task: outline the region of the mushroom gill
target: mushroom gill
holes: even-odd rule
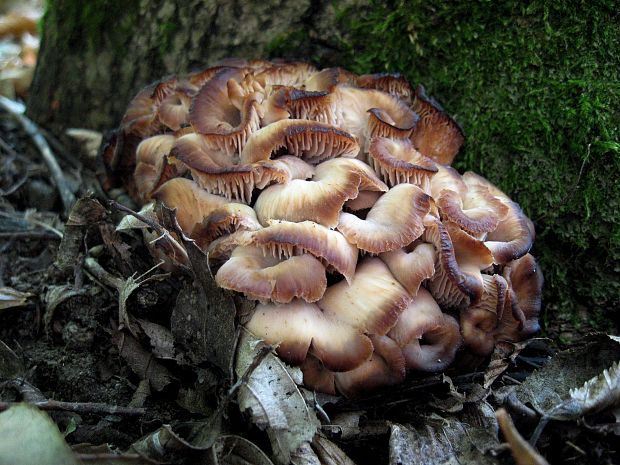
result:
[[[402,382],[407,377],[447,369],[460,350],[486,358],[498,340],[519,341],[536,333],[541,306],[542,272],[529,252],[535,237],[534,226],[516,202],[485,178],[468,171],[462,175],[450,166],[464,141],[463,129],[419,85],[414,89],[402,75],[390,73],[357,75],[341,68],[318,69],[304,62],[229,59],[186,76],[173,76],[145,88],[133,99],[104,154],[109,187],[123,182],[132,197],[143,204],[151,199],[175,209],[180,228],[207,254],[218,285],[259,303],[246,326],[256,336],[275,346],[278,354],[288,363],[300,366],[307,386],[324,392],[355,397]],[[189,255],[174,234],[160,236],[143,227],[150,251],[171,270],[188,263]]]

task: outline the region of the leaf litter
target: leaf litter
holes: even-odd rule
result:
[[[619,343],[605,335],[593,335],[555,355],[543,339],[498,345],[490,360],[471,361],[444,374],[412,379],[399,388],[354,401],[311,393],[302,387],[300,370],[282,363],[270,347],[239,331],[239,321],[252,310],[251,304],[215,286],[208,257],[180,232],[173,211],[148,208],[137,213],[101,197],[79,197],[63,226],[58,221],[64,206],[58,196],[51,211],[34,212],[22,192],[41,182],[54,186],[54,180],[37,175],[19,176],[19,169],[2,173],[2,231],[12,234],[0,237],[0,247],[10,245],[10,258],[1,257],[0,263],[0,375],[0,429],[13,429],[16,421],[26,429],[21,439],[31,446],[33,431],[60,453],[27,463],[52,463],[59,457],[67,463],[154,463],[353,464],[378,463],[489,464],[510,463],[510,451],[516,463],[542,463],[568,459],[582,463],[613,463],[618,453],[609,437],[619,433]],[[148,247],[175,249],[182,272],[169,275],[165,264],[151,263]],[[12,436],[0,436],[0,450],[19,454],[24,446]],[[37,154],[22,152],[18,143],[13,153],[0,149],[0,156],[18,163]],[[20,383],[42,389],[34,398],[13,388]],[[17,140],[32,137],[13,124],[9,132]],[[85,151],[92,153],[96,133],[84,138]],[[52,154],[61,166],[70,164],[57,149]],[[79,343],[72,340],[88,329],[93,334]],[[50,408],[49,415],[19,401]],[[133,408],[144,408],[139,415],[126,415]],[[56,425],[70,432],[65,439]]]

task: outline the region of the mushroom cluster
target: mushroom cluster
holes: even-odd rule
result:
[[[375,74],[359,76],[339,68],[318,69],[306,63],[233,60],[181,78],[177,76],[145,88],[133,99],[105,156],[106,165],[140,203],[160,202],[175,210],[181,229],[207,253],[217,270],[215,281],[222,287],[259,301],[246,329],[276,347],[280,358],[303,369],[305,385],[321,391],[352,396],[404,381],[407,372],[439,372],[450,366],[459,350],[486,357],[498,341],[519,341],[538,330],[542,275],[529,251],[534,238],[534,227],[518,205],[489,181],[471,172],[460,174],[450,165],[465,138],[459,125],[419,86],[415,89],[399,74]]]

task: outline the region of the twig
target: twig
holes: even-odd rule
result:
[[[41,133],[37,125],[28,118],[24,116],[22,106],[3,96],[0,96],[0,107],[10,114],[22,127],[27,134],[29,135],[39,151],[50,172],[52,178],[60,195],[64,209],[67,215],[76,199],[68,184],[58,163],[54,155],[45,138]]]
[[[65,411],[82,414],[97,414],[135,416],[143,415],[147,410],[144,408],[126,407],[110,405],[102,403],[96,403],[88,402],[84,403],[56,401],[57,400],[44,400],[46,401],[29,402],[29,404],[46,411]],[[5,411],[15,405],[21,404],[18,402],[0,402],[0,411]]]
[[[62,239],[55,234],[49,231],[33,230],[35,231],[26,231],[4,232],[0,232],[0,239],[10,238],[25,239],[53,239],[58,240]]]
[[[127,461],[132,463],[136,463],[139,459],[143,458],[138,454],[117,454],[111,453],[87,454],[77,453],[76,456],[80,462],[94,462],[98,464],[101,463],[116,463],[122,461]]]

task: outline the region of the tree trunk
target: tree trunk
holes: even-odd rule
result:
[[[188,72],[227,57],[260,58],[276,53],[293,54],[304,59],[314,59],[329,64],[338,50],[334,44],[337,16],[332,2],[321,0],[298,0],[291,2],[284,0],[187,0],[180,2],[173,0],[57,0],[50,1],[44,20],[42,46],[28,104],[28,114],[35,121],[50,128],[81,127],[103,130],[117,125],[130,99],[145,85],[166,75]],[[350,5],[352,0],[346,0],[339,3]]]

